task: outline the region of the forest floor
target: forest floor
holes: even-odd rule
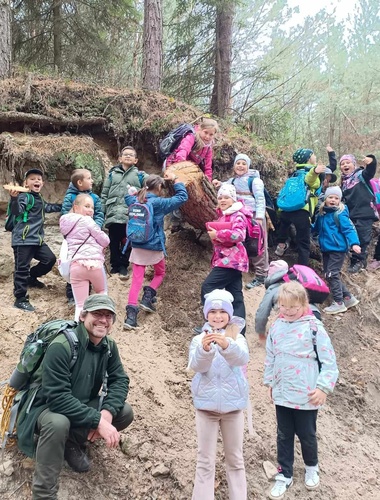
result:
[[[128,400],[134,409],[135,421],[123,434],[123,449],[108,450],[101,442],[90,449],[91,471],[81,475],[64,467],[60,480],[59,500],[185,500],[191,498],[196,459],[196,436],[194,414],[190,391],[191,375],[186,372],[189,343],[192,338],[191,327],[203,322],[199,300],[200,285],[209,270],[210,248],[204,236],[197,244],[192,230],[168,236],[167,276],[158,294],[157,313],[149,315],[141,312],[139,316],[140,328],[133,332],[122,330],[129,281],[122,281],[116,276],[109,277],[109,293],[118,303],[118,317],[112,333],[117,342],[131,382]],[[374,500],[379,498],[380,430],[379,422],[380,404],[380,324],[376,313],[379,309],[380,274],[364,273],[347,279],[352,290],[361,300],[360,305],[339,316],[323,318],[336,350],[341,377],[334,393],[320,412],[318,426],[321,485],[315,492],[308,492],[303,485],[303,466],[298,442],[296,449],[294,484],[285,498],[308,500]],[[246,430],[244,448],[249,500],[264,500],[271,485],[264,472],[263,462],[268,460],[276,465],[276,432],[274,408],[262,383],[265,350],[259,343],[254,332],[254,315],[265,289],[261,288],[245,292],[247,311],[247,337],[251,354],[248,372],[253,410],[254,435],[250,436]],[[73,310],[67,307],[64,290],[65,285],[55,268],[44,280],[48,288],[30,291],[30,300],[37,308],[36,313],[26,313],[13,308],[12,279],[2,281],[0,292],[0,327],[1,335],[0,358],[0,380],[7,379],[14,368],[26,335],[41,323],[52,318],[72,318]],[[14,448],[5,453],[4,462],[11,461],[8,471],[11,475],[0,473],[0,495],[2,499],[30,500],[33,463]],[[215,499],[223,500],[228,498],[224,469],[222,446],[219,440]],[[46,241],[57,255],[59,250],[60,238],[56,224],[46,227]],[[10,253],[10,235],[1,229],[0,248]]]

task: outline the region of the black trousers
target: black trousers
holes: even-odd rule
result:
[[[283,474],[287,479],[293,477],[294,449],[294,439],[296,434],[300,441],[302,454],[305,465],[310,466],[314,466],[318,464],[318,447],[316,435],[316,423],[318,410],[300,410],[276,405],[277,431],[277,460]]]
[[[245,319],[246,316],[244,300],[242,289],[242,272],[231,268],[214,267],[203,283],[201,289],[201,301],[203,305],[205,301],[204,295],[216,289],[225,289],[233,295],[234,299],[233,303],[234,315]],[[241,333],[245,336],[245,327]]]
[[[27,296],[28,277],[37,278],[49,273],[56,261],[56,257],[48,246],[44,242],[41,246],[35,245],[25,245],[13,247],[15,263],[14,280],[14,296],[17,298],[21,298]],[[30,264],[33,258],[40,262],[36,265],[30,268]]]
[[[350,299],[351,295],[344,283],[341,281],[340,274],[346,255],[344,252],[330,252],[326,253],[322,253],[323,265],[323,269],[327,280],[329,284],[330,290],[333,297],[334,301],[338,302],[342,302],[344,297],[349,297]]]
[[[289,229],[291,224],[293,223],[296,229],[296,240],[298,255],[298,264],[304,265],[308,266],[309,262],[310,246],[310,215],[308,211],[303,209],[291,212],[280,211],[280,218],[279,227],[277,231],[277,239],[278,243],[285,243],[289,235]]]
[[[352,265],[359,261],[366,263],[368,254],[367,250],[371,240],[372,234],[372,230],[373,220],[369,219],[356,219],[352,221],[358,234],[361,249],[361,253],[357,254],[353,252],[351,254],[351,263]]]
[[[122,267],[128,268],[131,248],[127,248],[124,254],[122,252],[125,244],[126,238],[126,224],[119,224],[115,223],[109,225],[108,228],[110,243],[109,247],[110,249],[110,261],[111,269],[118,270]]]
[[[375,260],[380,260],[380,234],[378,237],[377,243],[375,248],[374,257]]]

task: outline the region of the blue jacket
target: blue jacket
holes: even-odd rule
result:
[[[360,244],[357,232],[349,216],[349,212],[347,206],[345,206],[343,211],[338,213],[339,227],[336,222],[336,215],[333,214],[340,209],[333,207],[324,207],[324,213],[317,216],[316,221],[312,229],[313,234],[319,234],[319,244],[322,252],[346,252],[354,245],[358,245]]]
[[[76,197],[80,194],[86,194],[90,195],[93,200],[94,204],[94,213],[93,218],[96,223],[99,227],[102,227],[104,223],[104,214],[102,208],[100,197],[91,191],[81,191],[77,188],[70,182],[69,186],[66,192],[62,205],[62,215],[67,214],[71,209],[74,201]]]
[[[164,216],[173,211],[179,208],[182,204],[186,202],[188,198],[187,190],[182,182],[178,182],[173,185],[175,193],[171,198],[164,198],[148,192],[147,195],[147,202],[153,205],[153,212],[154,234],[150,241],[143,243],[132,243],[132,248],[141,248],[156,251],[165,251],[165,239],[166,241],[164,230]],[[138,202],[137,196],[133,195],[125,195],[125,202],[128,207],[134,203]]]

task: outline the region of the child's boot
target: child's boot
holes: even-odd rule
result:
[[[156,301],[156,290],[149,286],[145,286],[143,289],[144,293],[140,303],[141,310],[142,309],[147,312],[156,312],[156,308],[155,308],[154,304]]]
[[[137,306],[131,305],[127,305],[126,309],[127,313],[127,315],[124,322],[124,328],[129,329],[134,329],[138,326],[137,323],[137,318],[138,312],[139,310]]]
[[[275,500],[282,499],[290,486],[294,483],[292,478],[287,478],[281,473],[280,473],[275,476],[275,483],[269,494],[269,498],[273,500]]]
[[[318,487],[320,482],[319,475],[319,469],[318,464],[315,466],[305,466],[305,485],[308,490],[312,490]]]
[[[14,307],[26,311],[31,312],[35,311],[35,309],[30,303],[28,297],[21,297],[16,299],[14,303]]]

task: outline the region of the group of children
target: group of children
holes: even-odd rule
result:
[[[43,184],[43,173],[35,168],[25,173],[25,185],[31,192],[27,194],[11,191],[11,213],[18,218],[12,233],[12,245],[15,257],[15,306],[26,311],[34,311],[27,294],[27,287],[44,287],[38,278],[50,271],[57,259],[43,240],[44,212],[61,212],[60,229],[67,241],[71,258],[70,279],[78,317],[91,285],[96,293],[108,293],[103,251],[109,244],[111,272],[125,279],[130,262],[133,268],[124,326],[128,329],[136,329],[138,309],[155,312],[156,292],[165,277],[165,236],[163,228],[164,216],[178,209],[187,199],[187,191],[168,164],[163,177],[140,172],[136,167],[137,153],[129,145],[121,151],[120,163],[109,172],[99,199],[92,191],[91,173],[84,169],[74,172],[62,206],[45,203],[39,194]],[[266,224],[264,186],[258,171],[252,170],[248,155],[236,155],[232,177],[223,183],[216,179],[218,228],[209,226],[208,233],[213,246],[212,269],[202,285],[201,298],[206,322],[190,344],[189,368],[196,372],[192,385],[198,440],[198,453],[193,499],[213,499],[217,437],[220,426],[224,443],[229,499],[244,500],[247,496],[243,451],[244,410],[249,403],[246,371],[249,355],[245,334],[245,309],[242,288],[242,272],[248,272],[250,263],[244,243],[249,219],[254,217],[262,226],[266,241]],[[282,274],[276,282],[275,296],[270,299],[271,308],[277,299],[279,314],[265,338],[266,320],[256,329],[266,343],[264,382],[276,409],[279,473],[268,497],[280,500],[293,482],[294,435],[299,436],[305,467],[305,486],[310,490],[319,486],[316,422],[318,410],[334,387],[338,376],[334,350],[322,323],[309,304],[305,289],[298,282],[280,283]],[[375,217],[368,189],[364,185],[376,172],[376,159],[371,154],[365,158],[366,169],[357,169],[353,156],[345,155],[340,159],[343,194],[348,206],[342,205],[342,190],[337,186],[328,186],[328,176],[334,181],[333,167],[316,166],[315,156],[311,150],[301,149],[293,156],[299,168],[309,168],[305,180],[314,195],[323,182],[325,190],[312,231],[319,235],[324,271],[329,282],[334,301],[324,312],[329,313],[342,312],[358,303],[341,281],[339,274],[346,254],[350,249],[354,255],[350,266],[355,272],[364,267],[372,223]],[[310,235],[311,211],[318,201],[315,195],[315,201],[294,213],[280,214],[280,234],[277,254],[281,256],[286,252],[287,230],[291,222],[296,226],[299,256],[302,263],[309,263],[305,234]],[[154,224],[154,237],[143,244],[133,243],[129,249],[125,241],[129,206],[137,202],[151,204]],[[212,139],[217,129],[214,122],[201,124],[190,148],[180,159],[200,158],[201,153],[207,155],[198,164],[208,169]],[[257,273],[249,288],[261,285],[267,278],[287,271],[286,261],[276,261],[269,266],[267,244],[263,253],[251,261]],[[140,305],[138,299],[147,265],[153,266],[154,278],[144,289]],[[168,198],[161,196],[166,182],[173,183],[174,195]],[[173,155],[174,162],[184,148],[180,145]],[[34,205],[26,211],[30,195],[34,198]],[[40,261],[36,266],[30,267],[32,257]],[[212,172],[204,170],[210,180]],[[108,230],[108,235],[102,230],[103,224]],[[208,137],[201,131],[208,130]]]

